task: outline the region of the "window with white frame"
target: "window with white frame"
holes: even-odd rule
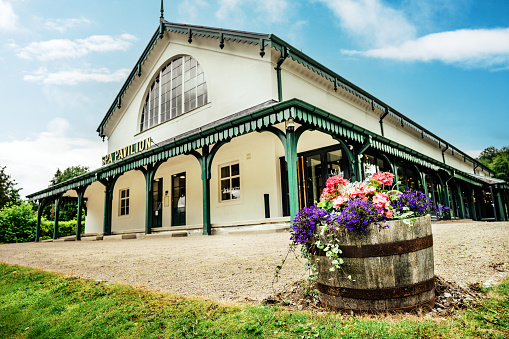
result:
[[[201,67],[196,60],[189,56],[182,56],[168,62],[157,75],[155,79],[151,84],[142,109],[140,124],[140,132],[183,114],[196,108],[204,105],[208,102],[207,87],[203,71]]]
[[[130,211],[129,202],[129,188],[125,189],[121,189],[120,192],[119,201],[120,205],[119,214],[121,216],[129,215],[129,209]]]
[[[233,164],[224,165],[220,166],[220,202],[235,200],[236,199],[240,199],[241,190],[240,189],[240,172],[239,163],[231,163]]]

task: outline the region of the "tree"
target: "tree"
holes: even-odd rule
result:
[[[67,168],[62,172],[58,169],[54,176],[50,181],[50,186],[53,186],[60,183],[70,179],[84,174],[88,172],[90,168],[86,166],[82,166],[78,165],[79,166],[71,166]]]
[[[86,166],[71,166],[65,169],[63,172],[58,168],[53,178],[50,181],[50,187],[68,180],[75,177],[82,175],[88,172],[89,168]],[[67,221],[72,220],[76,218],[77,210],[77,202],[67,202],[60,205],[59,220],[63,221]],[[54,204],[44,206],[43,213],[46,219],[50,220],[54,220]]]
[[[496,149],[495,147],[489,147],[482,151],[478,159],[479,161],[490,169],[495,172],[496,178],[509,182],[509,147],[505,146],[500,149]]]
[[[19,192],[21,189],[17,189],[14,187],[18,184],[13,180],[11,180],[11,176],[5,173],[5,166],[1,167],[0,165],[0,209],[9,203],[17,203],[20,199]]]

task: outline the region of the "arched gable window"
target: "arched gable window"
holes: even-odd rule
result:
[[[196,60],[189,56],[182,56],[168,62],[162,69],[151,84],[142,109],[140,124],[140,132],[201,106],[208,102],[207,89],[203,71],[201,67]]]

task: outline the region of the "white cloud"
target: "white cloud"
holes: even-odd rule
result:
[[[25,196],[47,187],[57,168],[64,169],[70,166],[82,165],[90,167],[91,170],[97,168],[101,165],[101,157],[107,153],[107,145],[98,138],[94,140],[82,138],[68,137],[66,133],[70,124],[65,119],[57,118],[49,122],[47,131],[40,133],[34,138],[27,138],[23,140],[0,142],[0,164],[6,167],[7,171],[18,184],[16,188],[22,188],[21,195]]]
[[[214,15],[220,20],[226,20],[231,21],[235,19],[251,17],[254,11],[258,14],[257,18],[265,21],[274,22],[283,22],[287,16],[285,12],[289,7],[287,0],[219,0],[219,8]]]
[[[339,25],[350,34],[364,44],[380,47],[381,46],[398,44],[411,39],[415,38],[416,28],[407,19],[403,11],[392,8],[383,4],[381,0],[317,0],[323,3],[332,10],[335,15],[340,20]]]
[[[67,40],[69,39],[56,39],[39,42],[33,42],[24,47],[22,47],[11,43],[11,47],[15,49],[18,57],[29,60],[37,59],[42,61],[66,58],[76,58],[85,56],[92,52],[126,51],[137,38],[130,34],[123,34],[119,36],[99,35],[91,36],[85,39]]]
[[[205,0],[184,0],[178,5],[178,9],[179,15],[183,17],[183,22],[195,21],[199,15],[209,11],[207,10],[208,4]]]
[[[49,30],[54,30],[58,31],[62,33],[66,31],[67,29],[75,27],[84,24],[88,24],[91,22],[87,19],[82,17],[83,18],[76,19],[78,18],[59,19],[53,20],[49,20],[44,23],[44,27]]]
[[[55,72],[50,72],[45,68],[40,68],[40,69],[31,74],[24,75],[24,80],[30,82],[41,83],[47,85],[76,85],[83,82],[97,82],[106,83],[122,81],[126,79],[131,70],[125,68],[112,72],[106,68],[87,70],[76,69],[72,70],[67,70]]]
[[[483,29],[473,30],[465,29],[453,31],[430,34],[414,40],[410,40],[398,45],[364,51],[343,51],[343,53],[354,55],[360,55],[373,58],[390,59],[406,61],[421,61],[425,62],[436,61],[468,67],[499,67],[502,69],[509,67],[509,28],[502,29]]]
[[[10,2],[0,0],[0,30],[10,31],[14,30],[18,28],[18,17],[16,13],[14,11]]]

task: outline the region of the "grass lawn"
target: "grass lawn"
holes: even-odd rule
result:
[[[0,264],[0,338],[310,338],[509,338],[509,279],[496,287],[485,291],[486,299],[469,303],[466,310],[459,310],[453,318],[428,318],[411,315],[371,316],[354,316],[347,314],[324,313],[320,314],[290,310],[275,306],[239,306],[223,304],[210,300],[184,297],[162,293],[152,292],[120,284],[113,284],[65,276],[19,266]]]

